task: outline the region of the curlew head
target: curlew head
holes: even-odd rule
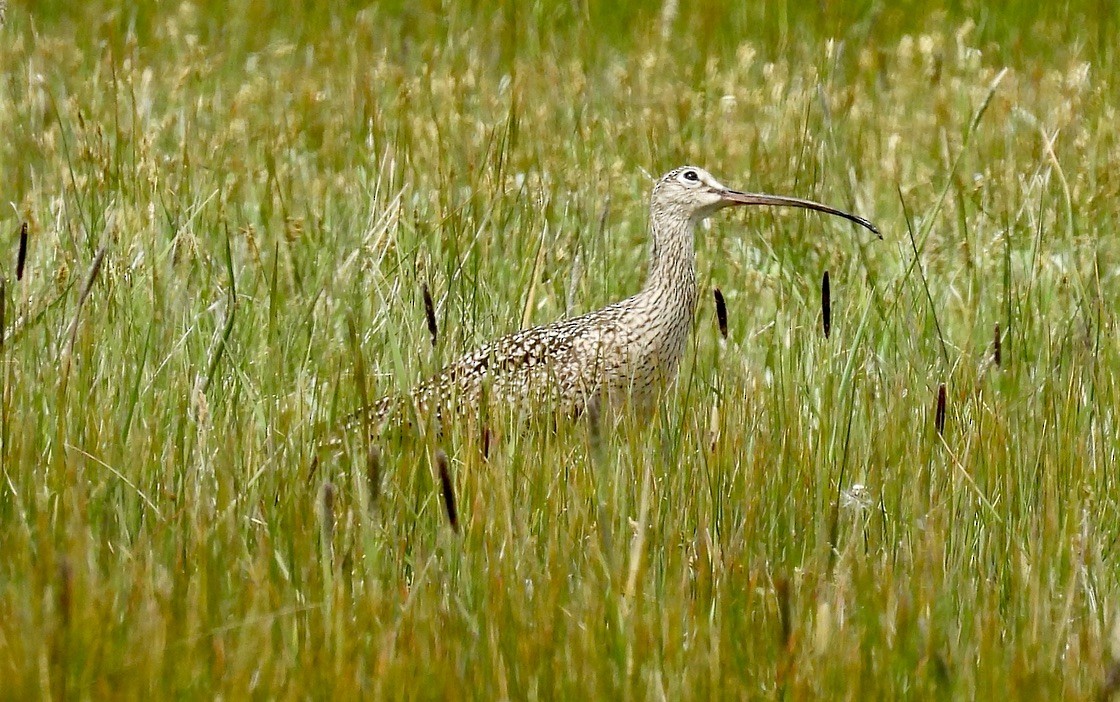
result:
[[[729,189],[702,168],[691,166],[683,166],[669,172],[658,181],[653,189],[652,206],[653,211],[674,210],[686,216],[695,223],[726,207],[741,205],[758,205],[794,207],[813,210],[847,219],[869,230],[881,238],[878,230],[870,221],[858,216],[820,203],[799,198],[755,193],[747,193]]]

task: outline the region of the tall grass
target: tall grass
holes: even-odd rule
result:
[[[0,40],[0,171],[4,176],[0,382],[0,697],[46,697],[705,698],[718,697],[1095,697],[1117,679],[1120,350],[1116,335],[1120,129],[1115,107],[1117,10],[1109,3],[856,3],[807,10],[804,3],[389,3],[41,2],[10,5]],[[376,447],[355,435],[343,455],[312,460],[324,430],[369,399],[406,387],[474,344],[514,328],[593,308],[637,290],[644,271],[649,178],[685,161],[701,164],[732,186],[812,197],[859,211],[884,229],[884,242],[807,213],[760,211],[723,215],[699,236],[703,303],[682,375],[650,423],[628,419],[595,440],[584,425],[491,418],[454,425],[440,438],[395,433]],[[831,334],[822,334],[820,282],[829,271]],[[710,290],[719,287],[726,306],[727,339],[720,336]],[[28,231],[21,278],[15,275],[23,221]]]

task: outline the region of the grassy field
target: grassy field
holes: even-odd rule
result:
[[[0,30],[0,272],[3,282],[0,360],[0,697],[523,699],[847,698],[1092,699],[1120,684],[1120,341],[1116,322],[1120,293],[1120,10],[1111,2],[948,2],[757,3],[459,2],[313,3],[14,0]],[[328,428],[368,399],[406,387],[474,344],[516,328],[591,309],[638,290],[645,272],[647,199],[652,177],[691,161],[734,187],[810,197],[865,214],[884,230],[881,243],[843,222],[799,212],[739,211],[718,216],[698,238],[702,303],[683,371],[652,423],[625,422],[595,447],[581,425],[512,422],[486,435],[470,421],[437,439],[391,434],[375,467],[358,435],[341,455],[312,459]],[[448,525],[434,456],[446,449],[459,512],[458,532]],[[823,337],[820,286],[826,270],[832,283],[832,334]],[[433,348],[423,314],[422,286],[432,290],[440,334]],[[727,296],[729,337],[717,334],[711,288]],[[944,431],[936,429],[938,387],[945,386]],[[21,223],[27,222],[25,262],[17,272]]]

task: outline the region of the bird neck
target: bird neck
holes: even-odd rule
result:
[[[696,289],[694,235],[694,223],[687,217],[670,212],[655,213],[651,221],[652,241],[649,274],[642,292],[647,296],[664,304],[686,308],[690,314],[696,305]]]

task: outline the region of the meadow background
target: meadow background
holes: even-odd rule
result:
[[[1118,220],[1120,214],[1119,7],[1113,2],[751,2],[341,2],[36,0],[9,4],[0,34],[0,331],[0,697],[524,699],[845,698],[1107,698],[1120,682]],[[315,462],[316,446],[342,417],[369,399],[407,386],[474,344],[519,327],[591,309],[636,291],[643,280],[650,178],[690,161],[734,187],[810,197],[854,210],[881,225],[883,242],[843,222],[801,212],[739,211],[720,215],[698,237],[702,305],[681,377],[649,425],[626,421],[596,445],[578,425],[455,426],[442,438],[390,435],[373,463],[362,435]],[[434,454],[446,449],[458,510],[458,532],[447,523]],[[718,336],[710,291],[718,285],[728,301],[729,337]],[[440,335],[433,347],[423,314],[422,286],[434,299]],[[833,333],[822,335],[821,278],[829,271]],[[940,386],[945,386],[944,427],[936,428]]]

